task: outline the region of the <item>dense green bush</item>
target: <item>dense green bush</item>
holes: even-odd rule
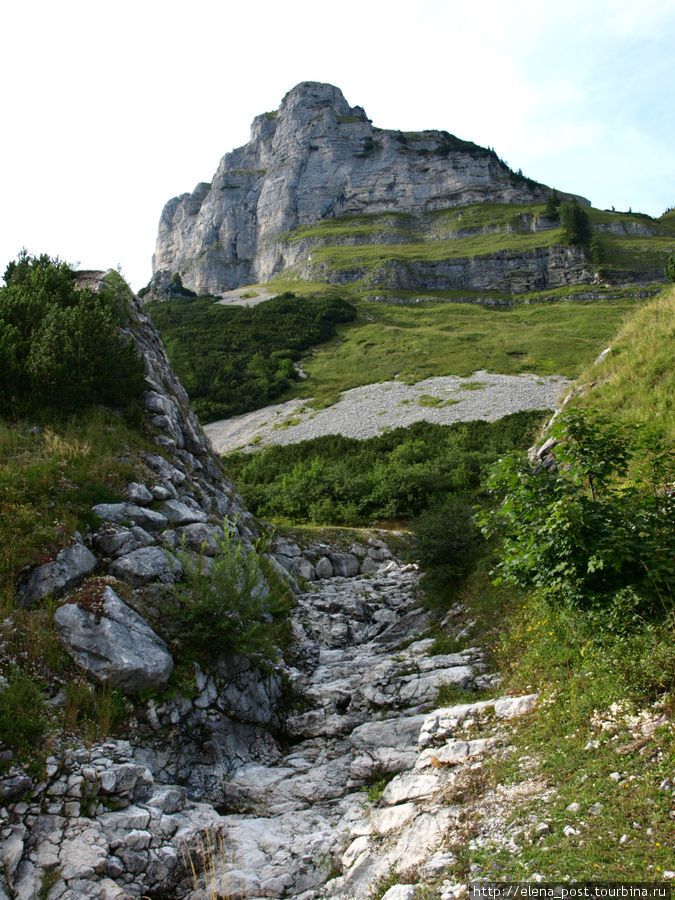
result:
[[[544,597],[584,608],[615,606],[619,619],[640,612],[654,613],[672,607],[671,587],[675,574],[675,507],[671,490],[675,469],[672,451],[656,431],[624,426],[579,410],[565,417],[556,430],[561,440],[555,450],[558,465],[553,472],[542,466],[533,467],[519,455],[511,454],[498,464],[487,485],[502,504],[482,521],[485,533],[500,532],[504,543],[499,569],[505,579],[525,588],[535,588]]]
[[[13,415],[30,413],[49,407],[72,410],[94,403],[121,405],[140,393],[144,385],[143,368],[132,343],[125,341],[117,330],[123,322],[124,312],[116,290],[112,288],[97,293],[77,286],[75,274],[68,265],[43,255],[34,258],[24,251],[5,271],[5,286],[0,289],[0,412]]]
[[[355,526],[382,520],[409,519],[436,505],[452,494],[475,493],[489,465],[502,454],[516,447],[525,447],[542,415],[538,412],[520,412],[492,423],[480,421],[444,426],[423,422],[364,440],[329,435],[296,444],[270,447],[255,453],[233,453],[224,458],[249,508],[257,515],[300,522]]]
[[[153,319],[164,341],[169,357],[201,420],[210,421],[260,408],[277,398],[299,377],[293,364],[309,347],[333,337],[336,323],[354,320],[357,311],[349,304],[337,299],[295,297],[288,293],[251,307],[226,306],[214,302],[213,298],[185,298],[151,302],[145,307]]]
[[[563,243],[572,246],[587,248],[590,243],[592,235],[592,226],[589,216],[576,200],[560,202],[559,212],[563,235]]]
[[[474,507],[472,494],[448,495],[444,500],[426,511],[412,523],[414,535],[414,556],[424,570],[425,586],[435,594],[446,598],[453,595],[455,590],[473,570],[485,547],[485,541],[474,519]]]
[[[258,551],[252,547],[247,548],[227,532],[220,543],[218,555],[214,558],[208,572],[204,570],[204,559],[188,552],[184,549],[178,553],[185,571],[184,580],[174,586],[175,612],[182,625],[180,644],[182,654],[198,658],[236,653],[263,660],[275,659],[279,644],[283,643],[290,605],[287,593],[276,585],[274,578],[268,578],[264,570],[264,563]]]

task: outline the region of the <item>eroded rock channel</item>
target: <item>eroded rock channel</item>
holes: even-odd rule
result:
[[[417,592],[418,570],[394,559],[380,540],[360,548],[361,554],[331,554],[374,572],[314,580],[299,596],[292,622],[296,640],[295,660],[270,678],[257,678],[250,672],[197,673],[198,696],[148,704],[146,714],[158,734],[156,741],[119,741],[67,751],[62,760],[50,759],[41,804],[15,804],[12,832],[5,844],[5,856],[15,868],[18,897],[32,896],[46,865],[59,869],[60,889],[50,891],[49,898],[199,897],[282,898],[366,898],[376,881],[395,869],[404,874],[443,864],[443,840],[457,810],[440,796],[458,773],[457,764],[472,761],[489,747],[485,739],[458,741],[451,736],[461,720],[492,707],[497,715],[510,715],[522,708],[511,698],[434,711],[439,684],[451,684],[469,690],[492,685],[495,676],[485,674],[481,651],[473,646],[449,655],[429,655],[433,640],[421,638],[431,623],[431,614],[420,606]],[[376,780],[389,781],[376,808],[369,803],[363,786]],[[184,735],[179,744],[162,742],[161,731],[180,718]],[[278,713],[280,672],[291,700],[281,726]],[[239,710],[238,724],[222,714],[224,693],[228,711]],[[275,722],[283,741],[273,739],[267,727]]]
[[[162,618],[156,607],[171,584],[182,577],[181,544],[212,559],[224,534],[246,548],[256,539],[256,528],[212,452],[152,326],[134,300],[131,331],[147,365],[146,416],[159,452],[144,453],[136,480],[127,485],[127,502],[96,505],[100,525],[27,573],[19,586],[26,607],[54,597],[57,635],[86,677],[116,685],[135,698],[135,712],[124,738],[85,746],[63,733],[52,735],[45,770],[29,774],[1,747],[4,772],[0,778],[0,900],[81,900],[255,898],[366,898],[385,875],[406,884],[434,876],[447,862],[447,838],[458,815],[451,786],[489,745],[490,737],[456,735],[463,723],[486,716],[508,717],[530,707],[533,699],[488,701],[438,710],[436,700],[441,683],[470,690],[495,686],[479,648],[467,646],[454,654],[432,655],[432,614],[420,604],[417,569],[396,559],[381,535],[372,534],[351,547],[297,546],[290,539],[273,544],[271,562],[296,589],[292,653],[267,671],[256,670],[246,658],[232,657],[194,668],[189,691],[180,685],[165,693],[174,662],[167,646],[150,625]],[[64,703],[64,691],[54,683],[46,700],[56,708]],[[382,792],[375,808],[361,788],[376,782]],[[452,631],[457,608],[450,611],[445,626]]]

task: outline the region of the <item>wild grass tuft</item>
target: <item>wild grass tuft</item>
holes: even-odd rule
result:
[[[617,420],[628,423],[650,422],[660,424],[672,440],[675,436],[675,409],[673,403],[675,388],[675,368],[673,364],[673,347],[675,343],[675,288],[670,287],[654,300],[635,312],[628,318],[611,345],[610,351],[600,362],[585,369],[578,379],[578,384],[584,392],[576,401],[578,406],[591,407]],[[599,386],[599,389],[587,390],[588,386]]]
[[[16,578],[22,566],[52,559],[78,529],[84,531],[92,518],[89,508],[96,503],[123,499],[124,486],[137,475],[141,449],[146,445],[138,431],[131,428],[118,416],[102,408],[86,410],[76,417],[65,420],[0,422],[0,543],[4,550],[0,562],[0,595],[11,596]]]
[[[235,826],[229,826],[226,831],[214,828],[208,828],[190,843],[184,842],[181,848],[181,856],[185,872],[191,881],[194,892],[205,900],[234,900],[243,896],[244,885],[238,875],[240,851],[238,833]]]
[[[42,693],[39,686],[25,673],[13,668],[0,690],[0,744],[14,753],[17,759],[25,762],[32,771],[40,768],[40,760],[37,748],[41,746],[41,742],[47,728],[48,721]],[[0,762],[0,772],[5,764]]]

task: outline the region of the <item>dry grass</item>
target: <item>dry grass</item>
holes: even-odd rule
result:
[[[673,351],[675,344],[675,287],[668,288],[656,299],[627,317],[615,340],[611,344],[611,351],[598,363],[585,370],[577,382],[579,388],[586,391],[577,401],[578,406],[589,406],[618,420],[632,424],[647,423],[660,425],[671,439],[675,436],[675,417],[673,407],[673,396],[675,392],[675,363]],[[599,390],[586,390],[588,386],[602,386]]]
[[[192,846],[185,842],[181,851],[184,867],[190,878],[195,896],[204,900],[239,900],[245,896],[243,881],[238,871],[240,854],[239,837],[236,827],[229,825],[226,831],[213,828],[208,828],[196,838]]]

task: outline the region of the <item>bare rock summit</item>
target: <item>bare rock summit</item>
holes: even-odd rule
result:
[[[265,281],[283,270],[293,269],[304,277],[321,277],[323,273],[306,270],[312,254],[305,241],[287,238],[292,229],[340,216],[402,214],[423,215],[434,211],[481,202],[512,203],[541,203],[547,198],[548,188],[511,171],[495,152],[438,130],[409,133],[375,128],[361,106],[351,107],[337,86],[303,81],[285,95],[278,110],[257,116],[251,125],[251,141],[223,157],[211,183],[199,183],[194,191],[169,200],[162,213],[153,264],[152,290],[162,292],[178,272],[184,286],[201,293],[217,293],[246,284]]]

